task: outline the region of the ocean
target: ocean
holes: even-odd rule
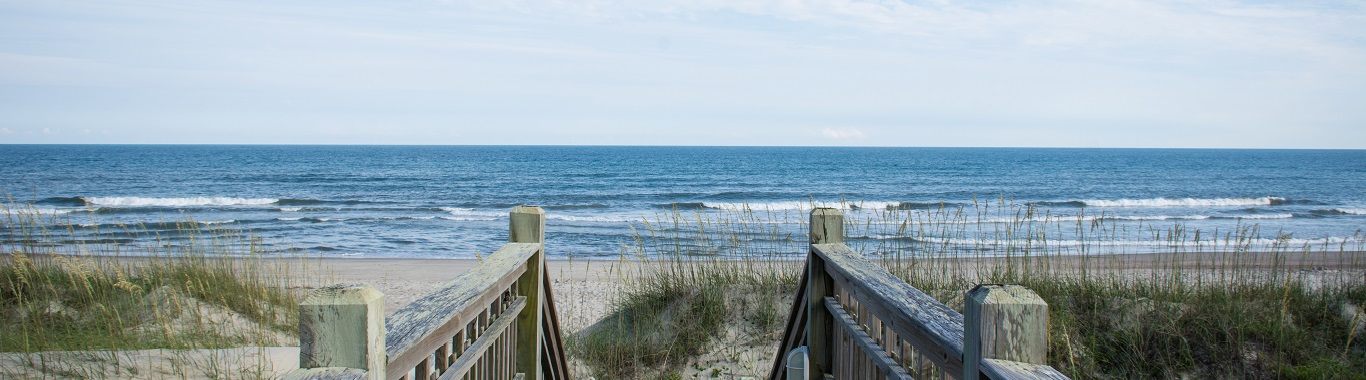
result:
[[[47,227],[71,236],[57,244],[112,244],[132,247],[173,241],[184,232],[174,224],[191,220],[207,228],[243,230],[261,242],[267,251],[331,257],[472,257],[493,251],[506,240],[507,213],[514,205],[539,205],[547,210],[547,250],[552,257],[616,258],[645,231],[659,227],[661,215],[728,219],[751,209],[756,220],[778,235],[801,237],[805,212],[814,206],[842,207],[850,220],[925,228],[922,224],[969,223],[968,233],[936,238],[932,232],[912,239],[881,233],[855,234],[853,240],[904,239],[897,249],[914,249],[915,244],[978,244],[995,225],[1018,226],[1021,220],[1056,219],[1064,226],[1104,221],[1111,231],[1127,231],[1101,238],[1070,236],[1067,228],[1056,227],[1059,242],[1097,240],[1100,249],[1126,253],[1162,249],[1160,231],[1205,231],[1206,236],[1256,225],[1263,244],[1326,245],[1360,242],[1366,223],[1366,150],[1286,150],[747,147],[567,146],[259,146],[177,145],[0,145],[0,187],[11,200],[6,213],[38,212],[51,222]],[[973,220],[933,220],[923,216],[956,208]],[[725,246],[697,246],[697,254],[731,255]],[[152,234],[127,234],[116,226],[138,223]],[[6,232],[0,243],[12,245],[24,237]]]

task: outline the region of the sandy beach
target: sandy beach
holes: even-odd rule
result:
[[[341,283],[365,283],[384,293],[386,316],[450,282],[461,274],[479,265],[480,260],[456,259],[327,258],[274,262],[296,276],[296,289],[300,291]],[[547,260],[547,270],[564,334],[575,334],[607,316],[631,279],[652,265],[652,261],[590,260]],[[91,360],[107,360],[116,356],[117,366],[131,367],[118,378],[160,378],[183,375],[184,367],[215,366],[217,373],[250,372],[278,375],[298,366],[298,348],[286,341],[279,346],[197,351],[155,350],[125,351]],[[1256,273],[1275,264],[1278,255],[1267,253],[1238,253],[1239,260],[1227,260],[1224,253],[1157,253],[1109,256],[1063,257],[1049,260],[1054,268],[1068,270],[1078,267],[1100,268],[1127,276],[1143,276],[1169,269],[1176,263],[1189,268],[1198,268],[1212,262],[1219,262]],[[755,344],[756,337],[732,333],[717,338],[714,351],[699,356],[698,361],[707,363],[709,368],[724,368],[726,378],[747,378],[765,375],[771,363],[773,352],[764,344]],[[1340,278],[1345,275],[1361,277],[1361,252],[1337,253],[1292,253],[1282,256],[1284,265],[1308,276],[1310,284],[1318,282],[1315,278]],[[46,353],[33,356],[18,354],[0,354],[0,376],[23,377],[21,369],[36,358],[40,365],[60,366],[87,353]],[[976,258],[972,259],[930,259],[970,267],[1005,258]],[[145,258],[103,258],[96,259],[136,266]],[[765,265],[800,267],[801,261],[761,261]],[[580,374],[589,372],[579,363],[572,363]],[[689,369],[684,372],[704,372]]]
[[[479,264],[479,260],[465,259],[383,259],[345,258],[310,261],[306,265],[321,271],[321,276],[310,281],[320,286],[332,283],[366,283],[384,293],[386,315],[391,314],[414,300],[435,290]],[[546,265],[561,318],[561,327],[568,333],[576,332],[600,319],[609,311],[612,298],[626,278],[639,270],[639,264],[633,262],[572,260],[548,260]]]

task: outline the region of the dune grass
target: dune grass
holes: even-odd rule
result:
[[[1293,245],[1291,236],[1263,233],[1256,224],[1239,225],[1228,231],[1196,231],[1179,224],[1121,225],[1101,215],[1039,215],[1037,209],[1002,198],[988,204],[852,213],[846,220],[846,243],[914,286],[961,312],[964,293],[978,283],[1017,283],[1031,288],[1050,304],[1050,364],[1074,378],[1229,377],[1256,378],[1361,378],[1366,371],[1366,346],[1359,336],[1366,327],[1366,262],[1360,254],[1366,244],[1364,235],[1330,245]],[[570,338],[572,354],[586,361],[599,378],[675,377],[683,373],[710,374],[699,361],[699,345],[714,344],[729,325],[764,326],[747,332],[755,337],[754,350],[769,350],[763,357],[771,361],[790,306],[754,308],[755,299],[792,297],[802,263],[781,260],[806,251],[806,212],[755,210],[743,207],[729,210],[675,210],[654,216],[623,251],[623,257],[644,263],[608,320],[614,328],[590,328]],[[676,319],[678,309],[699,309],[726,319],[718,324],[694,324],[695,318]],[[1131,247],[1114,244],[1137,237],[1152,243]],[[660,334],[687,328],[689,334]]]
[[[236,228],[213,228],[188,220],[173,223],[177,239],[162,238],[142,225],[117,226],[116,236],[150,237],[151,244],[136,246],[92,238],[90,231],[77,232],[78,225],[58,215],[45,215],[32,206],[11,204],[0,208],[4,216],[0,221],[0,283],[0,353],[84,352],[78,361],[69,356],[32,355],[18,372],[38,377],[54,375],[85,378],[130,376],[119,362],[128,360],[114,351],[157,349],[190,350],[250,346],[292,345],[297,327],[297,309],[301,294],[289,291],[301,280],[290,270],[304,267],[304,263],[278,257],[268,258],[252,238]],[[218,363],[184,365],[186,371],[212,370]],[[254,377],[244,373],[235,373],[228,377]]]

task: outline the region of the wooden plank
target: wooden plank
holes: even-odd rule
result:
[[[483,334],[471,344],[467,350],[451,364],[449,371],[441,375],[440,380],[448,380],[460,378],[470,371],[480,359],[485,357],[484,353],[490,349],[506,329],[517,320],[517,314],[528,305],[524,297],[519,297],[509,308],[510,313],[505,313],[493,321],[488,327],[488,333]]]
[[[807,308],[807,336],[810,358],[807,364],[812,376],[826,373],[831,370],[834,357],[832,351],[836,342],[832,341],[833,323],[830,316],[821,303],[824,298],[831,295],[834,288],[826,266],[827,260],[816,255],[815,247],[821,244],[843,244],[843,214],[838,210],[830,208],[816,208],[810,213],[809,233],[810,251],[808,257],[808,268],[806,304]]]
[[[907,374],[905,369],[895,361],[873,339],[859,324],[835,298],[827,296],[824,300],[826,310],[831,310],[831,316],[835,317],[835,325],[843,330],[847,339],[863,353],[862,357],[867,359],[882,372],[882,376],[886,376],[890,379],[903,379],[910,380],[911,376]],[[863,369],[866,365],[859,365],[855,368]],[[857,377],[868,377],[865,375],[853,375]],[[855,360],[855,365],[860,362]]]
[[[296,369],[288,372],[278,379],[282,380],[358,380],[367,378],[367,371],[362,369],[338,367],[318,367],[320,368],[300,369]]]
[[[994,379],[1048,379],[1061,380],[1069,378],[1052,367],[1047,365],[1026,363],[997,359],[985,359],[981,361],[982,374],[989,378]]]
[[[831,337],[832,331],[832,323],[831,318],[819,301],[832,294],[831,281],[826,272],[823,260],[813,255],[808,280],[806,299],[807,330],[806,335],[810,355],[808,363],[810,374],[820,374],[830,372],[833,361],[832,350],[835,344]]]
[[[825,261],[826,271],[840,287],[846,290],[853,298],[879,316],[885,325],[894,331],[920,353],[947,372],[956,376],[962,373],[963,335],[964,329],[962,315],[908,284],[842,244],[812,244],[812,252]]]
[[[522,311],[517,319],[518,333],[515,344],[517,349],[516,360],[517,371],[525,374],[527,380],[536,380],[541,378],[542,328],[545,289],[544,285],[545,268],[544,251],[543,247],[529,257],[525,264],[526,272],[516,281],[518,294],[526,298],[529,306]],[[521,243],[544,243],[545,213],[541,208],[520,206],[512,210],[509,218],[510,228],[509,241]]]
[[[524,273],[527,259],[543,248],[541,243],[508,243],[485,259],[479,266],[462,274],[436,291],[411,303],[388,317],[386,325],[387,334],[386,345],[390,370],[387,377],[392,379],[401,376],[403,368],[411,369],[425,356],[421,351],[429,354],[472,320],[487,304],[500,295],[498,289],[506,289]]]
[[[545,305],[542,335],[545,341],[544,360],[543,364],[546,371],[545,379],[554,380],[568,380],[568,366],[562,331],[559,322],[559,318],[554,298],[554,292],[551,286],[548,272],[543,278]]]

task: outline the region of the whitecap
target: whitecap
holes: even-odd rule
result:
[[[182,207],[205,206],[231,206],[254,205],[266,205],[276,203],[279,199],[271,198],[247,198],[225,197],[182,197],[168,198],[146,197],[86,197],[81,198],[90,205],[120,207]]]
[[[1285,198],[1273,197],[1262,197],[1258,198],[1215,198],[1211,199],[1189,198],[1164,198],[1142,199],[1094,200],[1081,201],[1087,206],[1100,207],[1227,207],[1250,206],[1264,206],[1273,205],[1285,202]]]
[[[630,222],[636,219],[623,217],[601,216],[579,216],[567,215],[551,214],[546,216],[548,219],[575,222],[594,222],[607,223]]]

